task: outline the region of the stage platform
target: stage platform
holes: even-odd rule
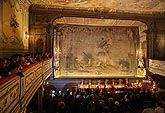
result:
[[[110,75],[112,74],[106,75],[96,75],[88,74],[90,75],[86,74],[80,74],[82,75],[74,74],[68,74],[66,75],[59,75],[61,76],[54,75],[54,77],[55,79],[62,78],[60,79],[65,78],[73,78],[77,79],[75,78],[82,79],[90,78],[94,79],[93,78],[99,79],[102,78],[100,79],[104,78],[102,79],[109,78],[145,78],[145,76],[133,75]]]
[[[46,80],[47,84],[51,84],[52,85],[58,89],[64,89],[68,87],[69,86],[70,88],[75,87],[80,88],[84,87],[85,88],[96,88],[99,84],[100,86],[100,88],[104,88],[105,83],[109,89],[110,87],[111,89],[112,85],[116,88],[124,88],[126,85],[125,85],[127,82],[128,86],[126,87],[130,88],[128,87],[138,87],[137,84],[137,82],[145,83],[149,84],[146,82],[150,82],[149,81],[145,79],[147,78],[132,77],[122,78],[123,77],[119,78],[107,78],[101,77],[103,78],[72,78],[66,77],[54,78],[52,77],[54,76],[50,77]]]

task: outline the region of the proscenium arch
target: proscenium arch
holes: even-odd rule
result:
[[[61,14],[64,17],[79,17],[90,18],[94,18],[115,19],[132,20],[138,20],[140,21],[142,19],[148,20],[152,18],[156,20],[157,19],[163,19],[164,17],[164,12],[141,11],[123,10],[118,9],[102,8],[96,7],[98,8],[90,7],[86,8],[80,7],[64,7],[53,5],[46,5],[32,4],[30,7],[30,12],[35,13],[45,14],[48,13],[54,15],[54,16],[57,15]]]
[[[55,31],[54,34],[52,35],[57,35],[57,33],[55,33],[60,31],[58,24],[66,26],[67,25],[69,25],[69,23],[58,23],[58,19],[59,20],[63,18],[83,18],[98,19],[102,20],[103,19],[113,19],[117,21],[138,21],[140,24],[135,27],[137,27],[142,30],[139,32],[139,36],[142,33],[146,34],[147,33],[143,31],[148,31],[148,26],[146,25],[150,25],[147,23],[151,23],[151,22],[156,20],[157,19],[163,18],[163,13],[155,13],[157,12],[152,13],[143,11],[145,12],[132,11],[134,12],[118,10],[109,10],[97,8],[90,8],[86,9],[80,8],[59,7],[59,6],[54,7],[50,6],[32,5],[31,9],[30,10],[31,13],[37,13],[41,15],[45,15],[49,17],[49,25],[51,25],[54,30],[52,31]],[[145,35],[145,39],[147,39],[146,36],[148,35]],[[127,25],[130,26],[132,25]],[[152,17],[152,21],[151,19]],[[110,24],[109,26],[111,26]]]
[[[138,27],[139,29],[139,38],[143,37],[142,38],[144,39],[143,35],[147,33],[143,32],[146,31],[148,29],[146,25],[146,24],[143,23],[139,21],[135,20],[116,20],[114,19],[115,21],[126,22],[124,21],[136,23],[136,25],[131,25],[127,24],[129,25],[125,25],[122,27],[127,26],[131,26]],[[80,23],[71,23],[68,21],[63,21],[63,24],[61,21],[62,19],[69,18],[76,18],[74,17],[63,17],[61,18],[55,19],[52,24],[57,27],[58,31],[59,32],[61,28],[65,27],[66,26],[73,25],[77,25]],[[137,59],[141,57],[142,42],[143,43],[144,41],[143,39],[143,41],[139,41],[139,44],[137,48],[136,48],[138,52],[137,51],[136,58]],[[120,26],[117,24],[113,25],[105,25],[108,26]],[[105,26],[103,25],[97,25],[97,24],[94,26]],[[146,36],[148,35],[145,35],[145,40],[147,43],[146,38],[147,40]],[[100,20],[104,20],[102,19],[97,19]],[[113,20],[111,19],[106,19],[109,20]],[[91,20],[94,18],[90,18]],[[80,18],[75,17],[78,19]],[[82,24],[85,25],[87,24]],[[91,26],[93,26],[92,24]],[[147,54],[146,52],[145,54]]]

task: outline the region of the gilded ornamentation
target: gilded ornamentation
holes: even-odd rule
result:
[[[16,92],[13,92],[10,94],[10,98],[16,98],[16,94],[17,96]]]
[[[8,42],[12,45],[19,45],[21,41],[19,39],[16,35],[13,35],[9,37],[10,41]]]
[[[6,44],[8,42],[8,38],[7,37],[4,33],[5,32],[0,32],[0,43],[2,44]]]
[[[44,73],[43,73],[42,69],[44,70],[45,65],[47,65],[48,61],[45,61],[37,65],[32,68],[29,69],[24,72],[25,76],[25,77],[21,79],[21,83],[22,82],[20,85],[20,79],[16,76],[14,77],[12,81],[5,83],[0,85],[0,104],[0,113],[9,113],[11,111],[16,110],[15,112],[19,113],[21,112],[19,108],[19,106],[15,105],[19,103],[19,101],[18,97],[20,88],[21,88],[21,96],[22,100],[29,100],[32,98],[28,98],[33,96],[37,88],[38,90],[39,86],[39,82],[43,83],[42,82],[41,79],[43,76],[43,80],[53,71],[51,70],[50,72],[48,71]],[[22,101],[22,105],[25,105],[25,102],[27,105],[27,101]],[[27,94],[32,94],[29,96],[27,96]],[[39,75],[35,75],[37,74],[41,74]],[[52,63],[50,62],[49,62],[50,64]],[[37,73],[36,71],[37,71],[39,72]],[[12,107],[15,106],[14,108]],[[37,70],[35,69],[39,69]]]
[[[122,11],[150,11],[154,12],[155,11],[159,11],[163,12],[165,10],[164,3],[160,0],[128,0],[121,1],[119,0],[30,0],[32,4],[36,4],[45,5],[47,7],[56,7],[57,9],[57,6],[63,7],[78,8],[86,9],[94,7],[96,8],[96,11],[101,10],[100,8],[104,8],[109,9],[110,12],[119,10]]]
[[[163,75],[165,75],[165,61],[161,61],[157,60],[149,59],[149,70],[153,73]]]
[[[26,77],[25,82],[27,87],[31,84],[34,79],[34,73],[31,73]]]
[[[20,3],[20,0],[6,0],[6,2],[8,2],[10,6],[10,8],[12,8],[16,10],[17,12],[22,11],[21,6],[22,4],[17,5],[17,3]]]
[[[5,99],[4,100],[4,105],[7,105],[7,101],[8,102],[7,98]]]
[[[19,23],[17,21],[15,13],[14,15],[11,15],[10,22],[10,27],[14,28],[13,29],[13,32],[16,33],[16,28],[19,27]]]

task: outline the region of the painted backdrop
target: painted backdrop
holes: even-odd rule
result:
[[[136,49],[137,44],[138,29],[137,28],[127,27],[95,27],[75,26],[71,26],[67,27],[63,27],[62,32],[62,36],[61,36],[59,41],[60,47],[60,51],[61,51],[59,59],[60,65],[59,70],[60,68],[60,73],[62,76],[73,75],[78,75],[82,76],[84,75],[89,76],[87,75],[108,76],[113,76],[111,77],[118,76],[135,76],[136,70]]]

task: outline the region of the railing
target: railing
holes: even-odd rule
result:
[[[160,75],[165,76],[165,60],[161,60],[149,59],[149,71],[155,74],[159,74]]]
[[[6,78],[4,78],[1,80],[0,81],[0,113],[19,113],[23,112],[24,109],[26,109],[26,107],[35,93],[38,89],[43,83],[48,76],[52,73],[52,59],[49,60],[38,62],[29,66],[24,68],[22,71],[24,75],[24,77],[20,77],[15,75],[12,75]]]

